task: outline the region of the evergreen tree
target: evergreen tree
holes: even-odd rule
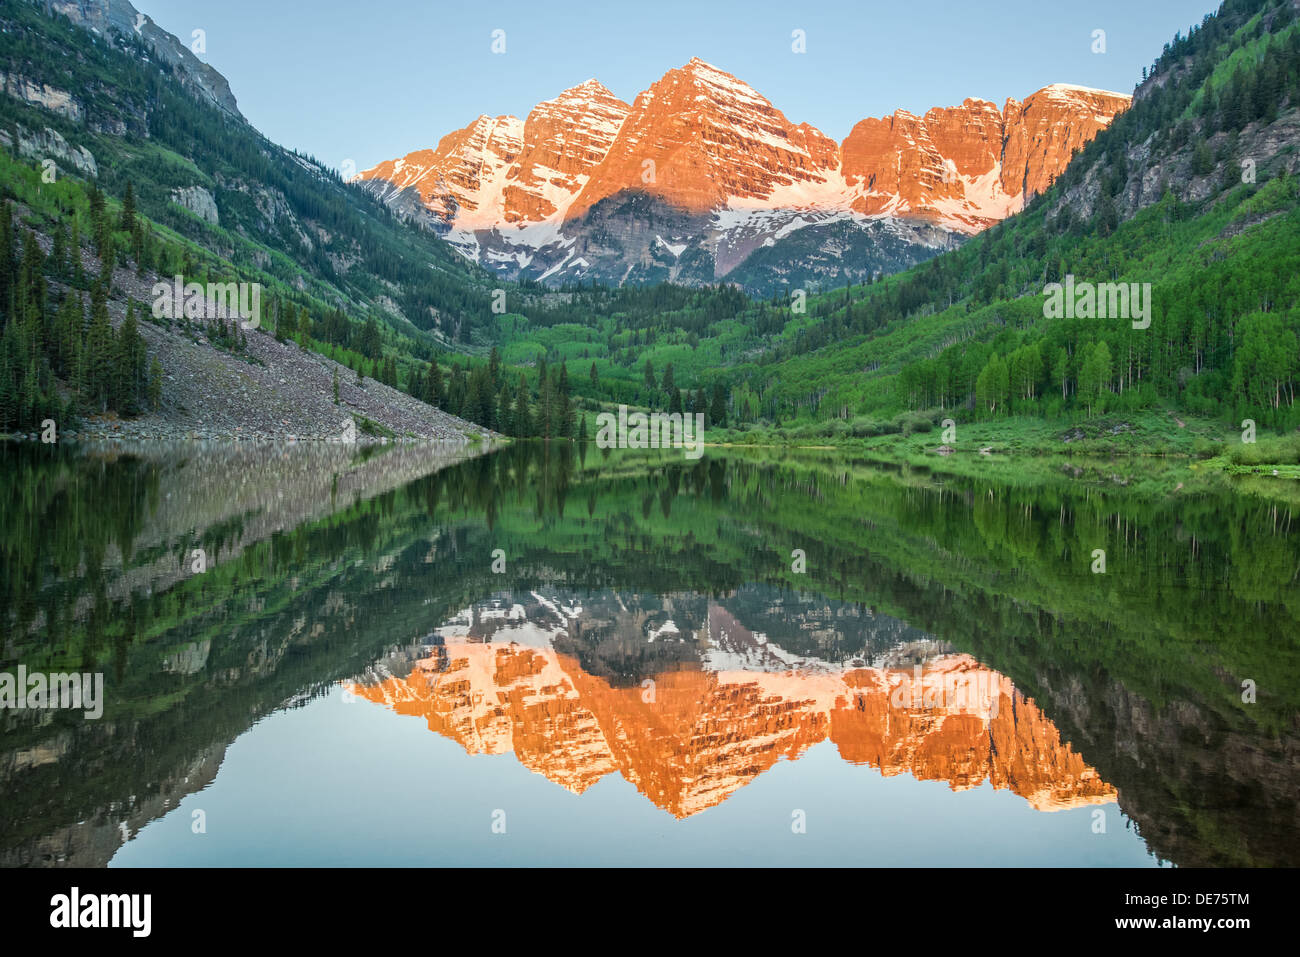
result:
[[[556,435],[563,438],[573,438],[574,412],[570,396],[570,386],[567,374],[567,365],[562,364],[560,372],[555,403],[556,407],[557,422],[555,430]]]
[[[10,300],[14,275],[15,245],[11,205],[7,200],[0,212],[0,308],[6,308]]]
[[[97,285],[92,302],[90,327],[87,334],[83,353],[81,390],[89,408],[100,413],[107,412],[112,396],[114,354],[114,337],[102,288]]]
[[[726,420],[726,395],[723,385],[719,382],[714,384],[712,396],[712,403],[710,411],[710,424],[716,427],[724,427]]]
[[[277,319],[276,336],[277,340],[283,343],[294,338],[297,333],[297,310],[292,303],[280,302]]]
[[[10,323],[5,326],[3,334],[0,338],[0,430],[6,431],[17,423],[19,406],[17,385],[12,367],[14,356],[14,336],[17,325]]]
[[[469,375],[466,388],[464,405],[460,413],[461,417],[478,424],[484,424],[485,415],[484,400],[482,389],[485,377],[480,369],[475,369],[473,373]]]
[[[494,429],[504,435],[515,435],[515,423],[512,408],[512,399],[508,383],[503,380],[497,398],[497,422]]]
[[[128,181],[124,196],[118,229],[129,234],[135,234],[138,226],[137,219],[135,192],[133,182]]]
[[[519,377],[514,406],[513,424],[516,436],[522,438],[531,437],[534,433],[530,407],[530,398],[526,378],[522,373]]]
[[[1095,223],[1098,234],[1104,237],[1113,234],[1119,225],[1119,218],[1117,209],[1114,202],[1113,197],[1103,192],[1095,213]],[[994,298],[990,294],[987,298]]]
[[[33,346],[41,351],[46,345],[45,309],[46,285],[43,275],[45,260],[34,233],[29,230],[24,233],[22,255],[17,283],[16,319],[25,326]]]
[[[467,391],[467,383],[465,371],[460,365],[453,365],[452,367],[448,389],[448,402],[446,410],[454,415],[463,416]]]
[[[139,411],[138,400],[144,380],[146,365],[146,351],[144,341],[139,334],[133,301],[128,300],[126,316],[117,333],[115,344],[115,359],[112,365],[112,407],[123,414],[132,415]]]
[[[362,329],[358,350],[365,357],[373,360],[380,357],[382,346],[382,341],[378,325],[374,317],[369,316]]]
[[[89,199],[90,222],[92,239],[95,244],[97,256],[103,257],[105,249],[105,240],[108,235],[108,225],[105,200],[103,194],[96,183],[92,183]]]
[[[440,408],[444,407],[445,399],[444,385],[442,373],[436,359],[431,361],[429,372],[425,377],[425,388],[424,401],[431,405]]]
[[[68,247],[68,236],[66,227],[63,222],[59,222],[55,227],[48,267],[55,276],[63,276],[67,273]]]
[[[538,408],[536,413],[535,428],[536,434],[545,439],[551,438],[555,424],[554,394],[546,362],[543,358],[539,363]]]
[[[81,256],[81,231],[79,218],[74,215],[70,241],[70,253],[72,261],[72,270],[73,284],[78,287],[85,287],[85,281],[84,267]]]
[[[1211,173],[1214,167],[1214,158],[1207,141],[1200,141],[1194,149],[1191,166],[1192,173],[1199,176]]]
[[[55,367],[59,375],[66,379],[75,379],[79,368],[84,322],[84,309],[77,295],[70,291],[64,297],[56,321],[57,345]]]

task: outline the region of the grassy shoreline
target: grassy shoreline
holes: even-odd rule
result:
[[[958,423],[946,430],[930,419],[907,419],[898,430],[876,435],[850,435],[839,420],[782,427],[771,426],[744,430],[714,430],[707,445],[728,448],[759,447],[841,449],[916,461],[933,461],[973,453],[987,459],[1018,457],[1118,457],[1130,459],[1179,459],[1237,474],[1283,474],[1300,478],[1300,432],[1277,435],[1260,430],[1254,442],[1243,441],[1242,431],[1218,420],[1155,411],[1103,416],[1092,419],[1051,421],[1029,417]]]

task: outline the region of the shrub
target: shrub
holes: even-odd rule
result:
[[[930,417],[917,413],[909,413],[901,416],[895,420],[895,430],[906,436],[915,433],[927,433],[933,430],[934,424]]]
[[[1207,459],[1212,458],[1219,454],[1223,451],[1224,447],[1221,443],[1214,442],[1203,437],[1198,437],[1193,444],[1193,454],[1196,459]]]
[[[1248,444],[1242,443],[1231,446],[1227,456],[1234,464],[1250,466],[1261,465],[1300,464],[1300,433],[1292,433],[1284,436],[1260,438],[1257,442]]]

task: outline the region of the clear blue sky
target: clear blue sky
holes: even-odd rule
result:
[[[1129,93],[1168,40],[1219,6],[1211,0],[1094,0],[1085,4],[1045,0],[1002,0],[996,3],[839,1],[806,3],[705,0],[565,0],[561,2],[473,2],[441,0],[134,0],[137,8],[188,42],[195,28],[206,30],[206,60],[228,78],[244,115],[275,142],[309,153],[337,169],[349,158],[359,169],[428,145],[483,113],[525,116],[534,104],[594,76],[627,102],[669,70],[697,55],[749,83],[796,123],[806,121],[840,141],[857,120],[902,108],[917,112],[975,95],[1001,104],[1057,81]],[[491,33],[506,30],[506,54],[491,53]],[[791,53],[791,33],[805,31],[807,53]],[[1106,53],[1091,52],[1095,29],[1106,30]]]

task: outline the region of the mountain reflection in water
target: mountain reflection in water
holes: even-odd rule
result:
[[[762,634],[749,631],[721,602],[691,597],[670,598],[659,615],[629,610],[616,594],[547,596],[534,592],[470,607],[431,634],[429,647],[413,651],[407,674],[349,684],[350,693],[427,721],[430,730],[456,741],[470,754],[514,754],[522,764],[580,795],[606,774],[620,774],[657,806],[682,819],[720,803],[783,758],[796,759],[814,744],[830,739],[846,762],[948,783],[955,791],[985,783],[1011,790],[1041,812],[1115,801],[1116,793],[1066,745],[1042,711],[1016,692],[1010,681],[967,655],[936,651],[934,642],[917,641],[893,649],[877,663],[834,663],[790,655]],[[575,655],[563,653],[594,630],[642,632],[646,642],[672,642],[697,653],[642,683],[621,687],[585,671]],[[871,626],[903,630],[899,621],[869,617]],[[402,670],[400,658],[389,658],[382,671]],[[853,609],[826,607],[827,617],[837,618]],[[772,593],[767,603],[780,608],[780,596]]]
[[[701,460],[524,443],[488,452],[455,448],[227,445],[137,448],[0,446],[0,613],[5,618],[0,671],[104,673],[103,718],[62,711],[0,710],[0,865],[552,862],[559,852],[525,837],[553,833],[567,862],[725,862],[743,851],[751,862],[1276,865],[1300,864],[1300,528],[1292,520],[1293,485],[1265,479],[1201,480],[1181,464],[1142,464],[1127,486],[1114,480],[1117,463],[938,463],[979,469],[973,477],[876,462],[844,452],[709,450]],[[403,844],[381,828],[393,803],[439,818]],[[475,821],[509,803],[512,841],[482,845]],[[789,814],[817,802],[816,824],[792,846]],[[222,839],[196,842],[188,815],[207,810]],[[1096,548],[1107,550],[1107,574],[1090,573]]]

